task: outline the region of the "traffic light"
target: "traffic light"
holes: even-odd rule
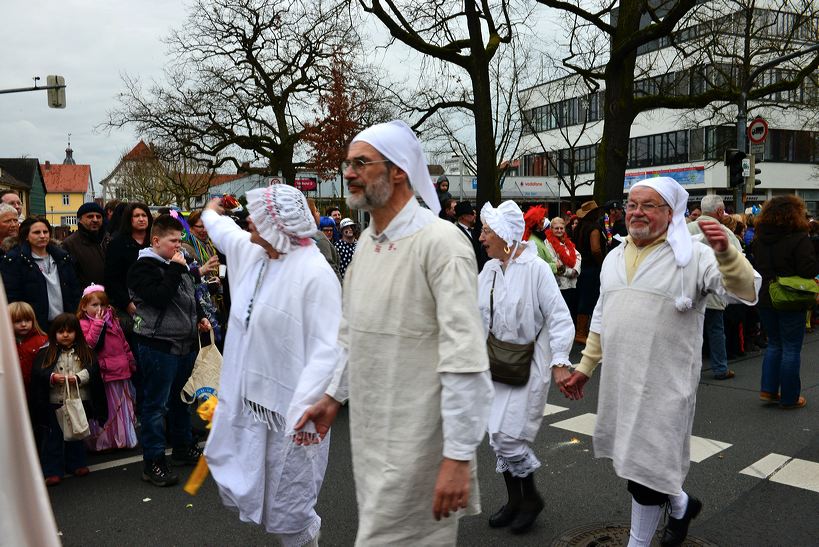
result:
[[[740,187],[744,185],[746,181],[743,172],[743,162],[747,157],[746,153],[735,149],[727,149],[725,153],[725,158],[724,163],[728,168],[728,183],[729,187]]]
[[[47,75],[47,85],[48,87],[47,92],[48,106],[52,108],[65,108],[66,104],[65,87],[65,81],[62,76],[54,75]]]
[[[749,157],[749,167],[747,175],[745,179],[745,194],[752,194],[755,186],[761,184],[760,180],[755,177],[761,173],[761,169],[755,167],[755,154],[751,154]]]

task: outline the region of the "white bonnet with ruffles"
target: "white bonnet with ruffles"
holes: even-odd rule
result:
[[[247,192],[247,209],[259,235],[281,253],[288,253],[293,246],[304,246],[309,244],[312,236],[318,232],[315,221],[307,202],[302,192],[291,186],[280,184],[274,184],[267,187],[252,190]]]
[[[525,226],[524,216],[518,205],[514,201],[509,200],[502,202],[496,209],[488,202],[484,204],[481,210],[481,221],[506,242],[510,247],[516,242],[522,242]]]

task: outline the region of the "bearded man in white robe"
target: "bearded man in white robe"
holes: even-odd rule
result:
[[[751,305],[755,303],[760,279],[746,259],[730,244],[720,224],[712,221],[700,221],[702,236],[692,240],[685,225],[684,212],[689,194],[673,179],[662,177],[639,182],[631,188],[626,206],[626,222],[629,234],[623,243],[607,255],[601,271],[601,293],[593,315],[590,333],[581,363],[563,389],[573,398],[582,397],[582,388],[602,358],[604,364],[600,384],[597,421],[594,436],[595,457],[611,458],[617,476],[628,480],[628,489],[633,498],[629,546],[648,546],[658,526],[664,503],[670,503],[671,513],[662,538],[662,545],[680,545],[687,535],[689,525],[702,509],[702,502],[681,489],[690,464],[690,443],[697,388],[702,368],[701,356],[704,313],[708,294],[729,295]]]
[[[324,398],[306,412],[297,429],[311,421],[320,435],[329,429],[343,401],[349,398],[351,439],[359,518],[356,545],[455,545],[458,515],[479,513],[475,452],[485,433],[493,394],[481,319],[478,311],[475,253],[454,225],[437,217],[439,205],[419,140],[405,122],[395,121],[370,127],[352,139],[343,171],[349,188],[348,206],[371,213],[372,224],[363,232],[344,279],[342,320],[339,334],[340,358],[336,375]],[[412,190],[416,190],[433,211],[420,207]]]

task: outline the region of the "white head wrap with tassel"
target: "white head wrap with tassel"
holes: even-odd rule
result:
[[[646,187],[655,190],[672,209],[672,218],[668,226],[666,238],[674,254],[681,281],[681,294],[675,299],[675,307],[682,312],[692,308],[694,303],[685,295],[683,281],[682,269],[689,264],[693,255],[693,244],[691,236],[686,226],[685,213],[689,193],[675,180],[668,177],[656,177],[636,182],[628,192],[638,187]]]

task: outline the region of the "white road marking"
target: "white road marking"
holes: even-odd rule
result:
[[[578,433],[591,436],[593,435],[596,421],[596,414],[591,413],[587,413],[575,417],[550,424],[550,426]]]
[[[89,466],[89,471],[92,472],[104,470],[123,466],[143,461],[143,456],[141,455],[109,461]],[[170,448],[165,451],[166,455],[170,455],[172,451]]]
[[[747,475],[798,488],[819,492],[819,463],[777,454],[770,454],[739,472]]]
[[[690,459],[697,464],[712,456],[732,446],[731,444],[696,436],[692,436],[691,441],[691,450]],[[586,435],[593,436],[596,422],[596,414],[590,413],[585,414],[550,424],[551,426]]]
[[[695,436],[692,435],[690,446],[690,459],[692,462],[699,463],[712,456],[732,446],[732,444]]]
[[[795,487],[813,491],[819,493],[819,463],[795,458],[775,473],[769,480],[779,483]]]
[[[763,479],[767,479],[792,459],[791,457],[772,453],[759,460],[753,464],[740,471],[740,474],[744,474],[750,476]]]
[[[568,408],[550,404],[546,404],[544,409],[543,416],[547,416],[559,413],[565,411],[569,410]]]

